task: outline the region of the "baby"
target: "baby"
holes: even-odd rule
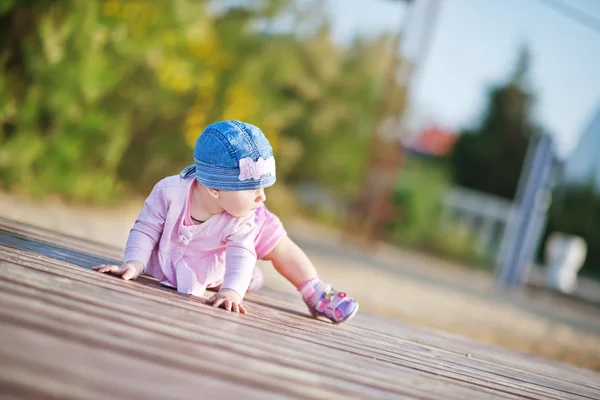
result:
[[[276,180],[275,160],[270,144],[259,127],[239,121],[231,120],[209,124],[197,140],[194,151],[195,164],[186,168],[178,175],[164,178],[155,185],[129,234],[123,265],[102,265],[92,268],[100,272],[120,275],[124,280],[134,279],[144,272],[156,277],[163,285],[175,288],[181,293],[202,296],[207,288],[218,290],[206,303],[238,313],[246,313],[242,300],[246,292],[258,290],[262,284],[262,273],[255,266],[257,258],[271,261],[276,270],[298,289],[313,316],[323,316],[335,323],[347,321],[358,312],[358,303],[343,292],[339,292],[318,278],[317,272],[305,253],[289,238],[279,218],[269,212],[264,203],[266,199],[264,189],[274,184]]]

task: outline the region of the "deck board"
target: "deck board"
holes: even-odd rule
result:
[[[397,321],[360,313],[349,325],[337,326],[308,317],[304,306],[298,298],[268,289],[247,297],[248,316],[236,315],[204,305],[204,300],[183,295],[161,286],[151,277],[141,277],[137,282],[128,282],[89,270],[90,265],[118,258],[118,250],[0,219],[0,366],[0,394],[17,398],[198,398],[198,393],[221,398],[343,398],[596,399],[600,398],[600,374],[587,370]]]

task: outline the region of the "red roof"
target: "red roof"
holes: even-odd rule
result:
[[[444,156],[450,153],[458,137],[455,133],[439,128],[431,128],[423,131],[410,143],[406,147],[411,150],[421,153],[436,156]]]

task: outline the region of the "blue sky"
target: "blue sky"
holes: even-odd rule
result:
[[[486,91],[491,85],[505,81],[513,69],[520,45],[524,43],[528,44],[532,54],[530,81],[537,95],[535,114],[537,121],[555,136],[559,153],[564,156],[575,146],[582,132],[600,106],[600,33],[575,23],[546,6],[539,0],[441,0],[441,6],[430,50],[420,70],[414,92],[416,104],[437,121],[453,129],[473,124],[486,105]],[[404,7],[401,3],[387,0],[327,0],[327,8],[333,22],[333,34],[336,41],[344,42],[356,35],[371,36],[398,29],[401,22]],[[600,0],[557,0],[569,5],[600,19]],[[412,32],[419,32],[418,10],[414,20]],[[422,8],[428,0],[415,0]]]

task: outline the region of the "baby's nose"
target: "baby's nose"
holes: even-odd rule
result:
[[[266,195],[263,188],[258,191],[258,194],[257,201],[264,202],[266,201]]]

